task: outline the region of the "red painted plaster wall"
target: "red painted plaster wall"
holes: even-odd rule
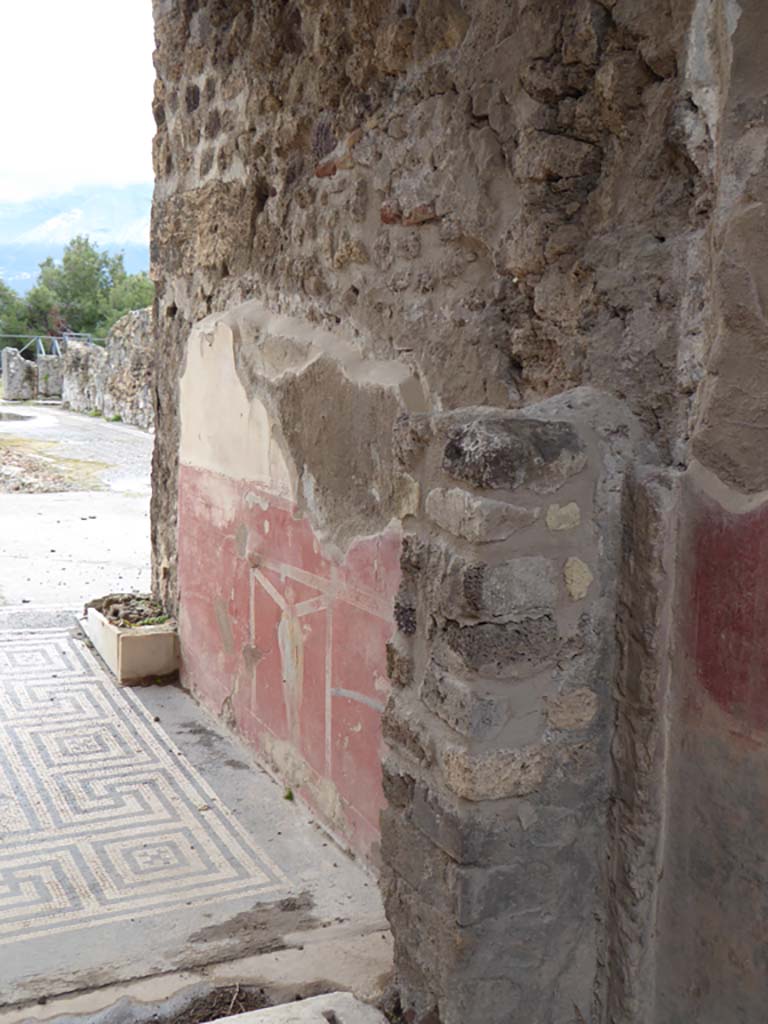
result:
[[[217,714],[223,716],[352,850],[375,860],[382,798],[380,717],[388,692],[385,645],[393,630],[392,608],[399,577],[400,535],[394,530],[355,542],[341,561],[329,556],[306,520],[298,517],[292,503],[252,484],[205,470],[181,466],[179,490],[179,558],[182,682]]]
[[[676,612],[678,638],[669,726],[667,835],[661,889],[658,961],[657,1022],[665,1024],[694,1019],[701,1024],[764,1020],[768,988],[768,504],[756,505],[734,492],[725,505],[688,480],[684,489],[678,569],[679,583]]]

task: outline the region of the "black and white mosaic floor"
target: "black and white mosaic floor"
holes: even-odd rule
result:
[[[43,936],[64,937],[83,929],[164,915],[237,897],[276,900],[286,889],[286,877],[240,826],[198,774],[178,752],[132,691],[116,689],[83,643],[64,629],[0,633],[0,946]]]

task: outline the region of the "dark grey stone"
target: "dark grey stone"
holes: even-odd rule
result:
[[[584,461],[583,447],[574,428],[568,423],[519,419],[504,415],[488,415],[451,430],[443,455],[442,468],[453,477],[481,488],[514,488],[561,481],[581,469]]]

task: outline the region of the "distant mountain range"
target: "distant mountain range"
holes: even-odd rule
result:
[[[25,293],[35,282],[39,263],[47,257],[60,258],[67,243],[76,235],[86,235],[98,246],[113,253],[124,252],[126,269],[130,274],[149,269],[149,219],[153,185],[147,184],[121,188],[97,187],[20,203],[0,204],[0,279],[20,293]]]

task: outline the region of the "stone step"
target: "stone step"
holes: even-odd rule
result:
[[[380,1011],[369,1005],[361,1002],[349,992],[337,992],[220,1019],[216,1024],[387,1024],[386,1019]]]

